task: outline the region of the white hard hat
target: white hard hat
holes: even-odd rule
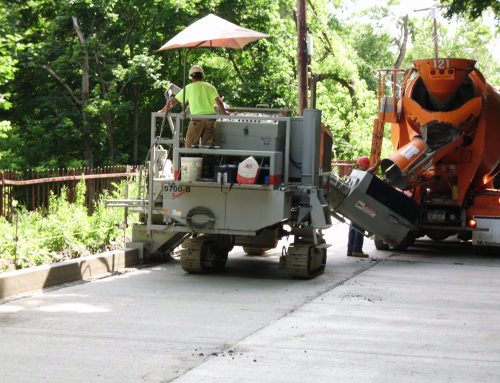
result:
[[[189,75],[192,75],[194,73],[199,73],[204,74],[203,68],[201,66],[197,65],[193,65],[190,70],[189,73]]]

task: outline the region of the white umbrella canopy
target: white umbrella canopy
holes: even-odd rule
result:
[[[227,48],[240,49],[250,42],[263,38],[269,37],[268,35],[249,29],[239,26],[215,15],[210,14],[191,24],[163,45],[158,51],[180,48],[209,47],[223,47]]]

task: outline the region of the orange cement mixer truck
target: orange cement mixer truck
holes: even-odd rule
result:
[[[476,69],[474,60],[451,58],[413,60],[413,67],[406,72],[394,69],[379,71],[379,111],[374,126],[371,161],[381,160],[381,170],[386,182],[414,200],[419,206],[419,218],[413,229],[397,248],[404,249],[416,238],[426,236],[436,241],[440,241],[456,234],[461,241],[472,241],[473,251],[500,254],[500,190],[494,188],[494,181],[500,170],[500,93],[486,82],[482,74]],[[391,138],[394,151],[389,157],[381,159],[381,151],[384,126],[387,122],[391,125]],[[388,249],[389,245],[377,237],[375,243],[378,249]]]

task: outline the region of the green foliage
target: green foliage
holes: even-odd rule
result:
[[[500,3],[496,0],[439,0],[443,5],[447,6],[447,10],[446,15],[449,19],[455,15],[464,16],[470,19],[476,19],[480,17],[484,11],[488,9],[492,9],[497,20],[500,14]]]
[[[481,20],[474,20],[458,25],[456,29],[452,30],[445,23],[438,23],[439,51],[439,57],[459,57],[477,60],[476,67],[482,72],[488,82],[496,85],[500,84],[500,63],[494,59],[491,53],[488,49],[488,44],[494,37],[491,30],[483,24]],[[433,31],[432,20],[428,19],[422,19],[413,23],[411,27],[411,32],[413,39],[412,47],[409,50],[405,60],[406,67],[409,67],[412,60],[420,58],[425,58],[434,57],[434,47],[432,35]]]
[[[372,132],[377,103],[376,94],[376,68],[389,66],[395,60],[394,54],[390,52],[390,39],[386,32],[381,31],[371,25],[361,24],[355,20],[345,24],[330,14],[319,11],[326,6],[323,2],[317,1],[315,10],[311,22],[311,26],[315,39],[314,45],[315,55],[311,64],[313,73],[327,74],[328,78],[320,83],[317,90],[317,105],[323,114],[323,120],[333,133],[334,139],[334,159],[353,159],[370,153]]]
[[[13,80],[16,70],[17,61],[15,55],[16,45],[19,43],[20,37],[15,31],[13,20],[9,15],[9,11],[3,1],[0,5],[0,110],[6,110],[11,108],[12,104],[9,100],[11,94],[6,86],[8,82]],[[18,49],[22,47],[17,47]]]
[[[15,17],[9,10],[4,2],[0,2],[0,112],[3,112],[0,116],[0,164],[5,163],[9,169],[18,160],[12,153],[11,146],[5,142],[12,130],[12,124],[6,117],[5,111],[9,110],[13,107],[12,100],[12,81],[14,80],[18,62],[16,56],[16,52],[22,50],[23,46],[20,42],[20,36],[16,31]]]
[[[67,198],[67,190],[62,190],[61,196],[50,195],[49,210],[45,213],[41,211],[31,212],[19,207],[14,216],[11,223],[0,217],[0,271],[29,267],[95,253],[104,250],[109,246],[123,238],[123,231],[117,228],[117,224],[123,220],[123,212],[119,209],[109,209],[104,206],[104,198],[123,198],[124,184],[115,185],[117,189],[111,196],[103,195],[95,207],[93,214],[89,216],[85,204],[85,182],[81,181],[76,189],[75,203],[70,203]]]
[[[393,53],[388,49],[391,47],[392,39],[387,33],[378,33],[369,25],[363,25],[355,29],[356,32],[352,38],[354,47],[359,56],[359,61],[358,65],[360,76],[367,84],[368,88],[376,93],[377,81],[377,76],[376,69],[383,68],[389,68],[394,64],[395,58]]]
[[[158,48],[188,25],[209,13],[214,13],[234,23],[269,34],[269,38],[248,44],[243,50],[215,49],[195,49],[190,51],[186,65],[198,63],[205,67],[208,81],[214,84],[227,103],[233,106],[254,106],[258,103],[297,110],[297,43],[294,11],[296,0],[75,0],[69,1],[31,0],[9,2],[9,8],[0,4],[0,122],[0,159],[0,168],[66,167],[84,164],[83,141],[90,142],[95,166],[119,163],[142,163],[148,150],[150,113],[159,109],[164,101],[162,93],[167,83],[183,84],[183,50],[157,52]],[[314,55],[311,61],[311,72],[329,76],[318,87],[318,107],[322,109],[326,124],[335,134],[335,153],[338,158],[349,159],[369,151],[372,120],[375,114],[376,68],[391,67],[396,58],[395,32],[387,29],[388,24],[396,27],[399,21],[391,11],[393,1],[362,10],[362,1],[308,0],[307,5],[308,24],[314,39]],[[461,24],[459,34],[449,30],[449,40],[443,40],[442,51],[454,55],[472,53],[480,68],[491,82],[498,84],[498,65],[487,53],[487,45],[495,38],[478,22]],[[433,49],[428,37],[432,29],[417,22],[412,27],[413,42],[409,46],[409,55],[414,58]],[[89,58],[89,99],[82,102],[82,64],[86,52]],[[72,17],[77,19],[85,41],[83,45],[74,28]],[[347,9],[356,10],[351,18],[342,19],[339,15]],[[59,81],[44,68],[50,68],[60,77]]]

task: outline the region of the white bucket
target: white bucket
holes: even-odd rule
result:
[[[238,167],[237,182],[243,184],[255,184],[257,177],[259,168],[259,164],[253,157],[249,157],[240,163]]]
[[[191,182],[196,180],[201,177],[202,171],[202,163],[203,159],[196,157],[181,157],[181,180]]]

